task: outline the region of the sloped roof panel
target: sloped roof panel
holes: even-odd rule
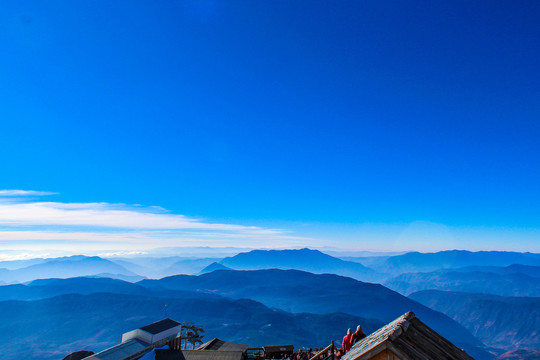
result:
[[[181,324],[171,319],[167,318],[164,319],[142,327],[140,329],[145,331],[153,335],[155,335],[175,327],[181,325]]]
[[[345,360],[366,360],[371,358],[382,350],[387,349],[397,354],[400,358],[414,360],[424,360],[429,359],[437,360],[441,359],[454,360],[474,360],[466,352],[458,348],[419,320],[412,312],[408,312],[361,340],[352,347],[353,348],[340,359]]]

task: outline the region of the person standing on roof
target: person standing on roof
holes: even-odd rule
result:
[[[351,329],[349,328],[346,335],[344,336],[342,344],[343,353],[347,353],[350,349],[352,346],[353,334]]]
[[[357,342],[366,337],[367,336],[363,333],[362,326],[360,325],[358,325],[355,333],[353,334],[352,339],[352,345],[353,345]]]

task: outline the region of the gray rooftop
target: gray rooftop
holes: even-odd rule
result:
[[[110,348],[86,358],[83,360],[125,360],[136,359],[142,355],[152,350],[153,346],[137,339],[133,339]]]
[[[145,331],[153,335],[160,333],[164,331],[175,327],[181,325],[181,324],[171,319],[167,318],[164,319],[142,327],[140,329]]]
[[[249,345],[224,341],[217,338],[215,338],[199,346],[196,350],[208,350],[231,351],[240,351],[245,352],[249,347]]]
[[[263,348],[266,353],[283,352],[293,352],[294,350],[294,346],[289,344],[287,345],[277,345],[267,346],[263,346]]]
[[[243,351],[235,351],[213,350],[178,350],[156,349],[156,360],[243,360]]]
[[[374,332],[354,345],[352,349],[341,358],[343,360],[366,360],[371,358],[383,350],[387,349],[398,355],[400,359],[407,360],[438,360],[442,359],[451,360],[473,360],[473,358],[434,331],[418,319],[412,312],[408,312]]]

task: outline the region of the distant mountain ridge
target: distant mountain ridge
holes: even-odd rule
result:
[[[521,265],[513,265],[505,268],[489,267],[490,271],[499,271],[493,272],[478,271],[474,269],[482,269],[482,267],[473,267],[447,270],[447,269],[424,273],[415,273],[403,274],[385,281],[384,285],[405,295],[419,291],[428,289],[476,293],[480,293],[507,296],[530,296],[535,297],[540,296],[540,278],[513,271],[520,270],[534,273],[535,269],[540,269],[536,267],[524,267]]]
[[[520,348],[540,348],[540,298],[522,297],[508,297],[480,294],[474,294],[459,292],[452,292],[433,290],[426,290],[412,294],[408,297],[436,310],[444,313],[468,328],[472,333],[489,346],[511,349]]]
[[[482,272],[489,272],[499,274],[523,274],[532,277],[540,278],[540,266],[536,266],[517,264],[514,264],[502,267],[498,266],[472,266],[452,269],[455,271],[466,272],[471,272],[475,271]]]
[[[196,274],[213,262],[219,262],[222,258],[213,258],[208,257],[200,258],[189,258],[177,256],[168,256],[170,257],[154,258],[149,257],[131,258],[111,258],[110,260],[137,274],[152,278],[161,278],[167,276],[181,274]]]
[[[394,274],[421,272],[430,272],[438,269],[451,268],[457,268],[471,266],[507,266],[517,264],[535,266],[540,266],[540,254],[525,252],[527,253],[498,251],[482,251],[474,252],[463,250],[450,250],[431,253],[410,252],[402,255],[392,256],[386,259],[373,268],[376,270],[380,267],[386,269],[386,272]]]
[[[385,276],[359,263],[347,261],[325,254],[317,250],[313,250],[306,248],[295,250],[255,250],[244,253],[240,253],[232,257],[227,257],[220,261],[221,265],[237,270],[283,269],[292,269],[311,272],[317,274],[328,273],[351,277],[363,281],[377,281],[383,279]]]
[[[149,289],[139,285],[116,279],[93,277],[75,277],[77,278],[59,279],[43,279],[35,280],[27,284],[17,284],[0,286],[0,301],[13,300],[39,300],[69,294],[78,294],[85,295],[99,293],[110,293],[141,296],[148,296],[161,298],[165,297],[192,298],[223,298],[220,295],[207,293],[196,293],[191,291],[175,290],[160,288]]]
[[[89,257],[81,255],[74,256],[48,259],[36,264],[14,270],[0,269],[0,278],[6,282],[25,282],[37,279],[54,278],[66,278],[90,275],[96,275],[105,273],[122,275],[127,276],[137,276],[123,267],[111,261],[95,256]]]
[[[230,268],[217,262],[213,262],[213,263],[209,265],[202,270],[201,270],[199,274],[202,274],[218,270],[234,270]]]

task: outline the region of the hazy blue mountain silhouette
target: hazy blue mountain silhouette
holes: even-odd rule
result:
[[[487,272],[499,274],[523,274],[532,277],[540,278],[540,266],[535,266],[516,264],[511,265],[502,267],[503,266],[473,266],[453,269],[454,271],[467,272],[479,271],[480,272]]]
[[[134,283],[142,280],[147,278],[145,276],[135,275],[112,274],[110,274],[112,273],[98,273],[100,274],[93,275],[89,275],[86,277],[94,277],[105,278],[116,279]]]
[[[90,275],[95,275],[105,273],[132,276],[136,275],[123,267],[110,261],[96,256],[90,257],[79,255],[75,256],[47,259],[44,262],[14,270],[0,269],[0,278],[7,282],[25,282],[37,279],[54,278],[66,278]]]
[[[365,281],[376,281],[381,280],[385,276],[361,264],[340,259],[323,253],[317,250],[313,250],[305,248],[298,250],[255,250],[248,252],[238,254],[232,257],[227,257],[220,261],[221,264],[233,269],[244,270],[269,269],[295,269],[319,274],[328,273],[346,276]]]
[[[386,323],[408,311],[414,311],[416,315],[448,339],[466,348],[468,345],[481,346],[480,342],[465,328],[441,313],[434,311],[379,284],[364,283],[350,278],[329,274],[318,275],[296,270],[273,270],[242,271],[220,270],[198,276],[179,275],[156,280],[144,280],[138,283],[143,286],[195,291],[205,291],[233,298],[249,298],[263,303],[268,306],[291,312],[306,312],[320,314],[340,312],[363,317],[376,319]]]
[[[200,274],[208,273],[217,270],[234,270],[224,265],[217,262],[213,262],[213,263],[209,265],[202,270],[201,269]]]
[[[196,274],[212,263],[220,261],[222,258],[207,257],[201,258],[189,258],[177,256],[172,256],[168,257],[146,257],[124,258],[111,258],[110,260],[139,275],[143,275],[147,277],[156,278],[179,274]]]
[[[510,349],[523,348],[540,348],[540,302],[540,298],[522,297],[507,297],[491,295],[430,290],[411,293],[410,298],[446,314],[467,328],[476,336],[486,344],[492,346]]]
[[[0,324],[0,335],[4,340],[2,347],[2,360],[37,358],[47,360],[60,359],[73,351],[84,350],[100,351],[119,342],[121,334],[164,317],[164,308],[167,304],[167,316],[182,322],[192,322],[203,325],[206,332],[205,340],[216,337],[257,346],[284,343],[292,343],[299,347],[304,346],[311,347],[328,345],[332,339],[340,340],[347,328],[362,324],[369,333],[383,324],[379,322],[345,314],[293,314],[269,308],[253,300],[233,300],[221,298],[160,298],[120,294],[100,293],[88,295],[71,294],[37,301],[0,301],[0,311],[3,315]]]
[[[540,266],[540,254],[498,251],[485,251],[473,252],[462,250],[450,250],[433,253],[427,253],[411,252],[401,255],[393,256],[386,259],[378,264],[372,264],[373,268],[377,270],[382,269],[386,272],[397,274],[419,272],[428,272],[443,268],[457,268],[471,266],[506,266],[516,264],[536,266]]]
[[[206,267],[215,262],[216,262],[222,259],[210,258],[199,258],[197,259],[183,259],[175,262],[169,266],[162,270],[163,276],[167,276],[179,274],[186,274],[191,275],[196,274],[202,271]]]
[[[79,294],[112,293],[141,296],[164,297],[193,298],[209,299],[207,298],[223,298],[218,294],[198,293],[192,291],[174,290],[159,288],[149,289],[139,285],[115,279],[88,277],[76,277],[78,278],[60,279],[45,279],[35,280],[25,285],[19,284],[0,286],[0,301],[11,300],[32,300],[43,299],[68,294]]]
[[[388,287],[405,295],[415,292],[428,289],[476,293],[491,294],[505,296],[540,296],[540,278],[526,275],[522,273],[504,273],[504,270],[500,270],[502,273],[476,271],[467,271],[463,269],[453,270],[442,270],[426,273],[421,273],[403,274],[391,279],[387,280],[384,284]],[[531,266],[528,270],[537,268]]]
[[[14,270],[45,262],[49,259],[43,258],[32,258],[34,259],[14,260],[8,260],[0,261],[0,269],[3,269]]]

